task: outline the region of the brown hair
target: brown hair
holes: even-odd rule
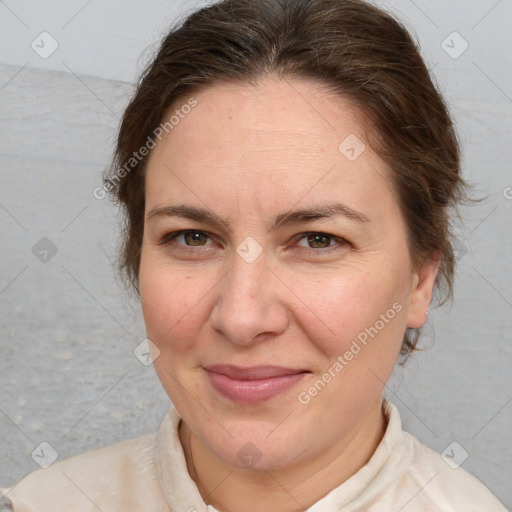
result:
[[[194,12],[165,37],[155,58],[142,74],[133,98],[124,112],[112,165],[104,177],[105,187],[123,208],[125,219],[119,269],[138,295],[138,277],[144,222],[144,169],[147,158],[139,158],[139,150],[148,144],[166,114],[178,101],[215,82],[224,81],[253,82],[270,73],[286,78],[316,78],[338,94],[353,101],[372,121],[377,137],[369,143],[392,170],[392,179],[408,229],[408,238],[412,260],[416,266],[441,254],[435,290],[445,299],[451,297],[454,272],[454,255],[450,238],[450,209],[463,199],[465,183],[461,177],[458,141],[444,101],[433,82],[415,43],[406,29],[390,15],[361,0],[224,0]],[[415,349],[420,334],[418,329],[407,329],[402,347],[402,355],[406,356]]]

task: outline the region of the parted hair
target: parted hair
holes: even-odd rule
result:
[[[371,122],[372,129],[368,136],[369,145],[388,164],[392,182],[406,223],[410,255],[415,266],[439,259],[435,290],[440,303],[452,296],[455,263],[451,235],[451,221],[454,207],[466,197],[466,185],[461,175],[459,144],[447,106],[421,56],[416,42],[406,28],[391,15],[364,0],[224,0],[195,11],[175,26],[164,38],[154,58],[142,73],[134,94],[122,118],[113,160],[104,177],[105,187],[124,213],[118,269],[128,285],[139,295],[138,278],[144,223],[145,199],[144,175],[147,157],[134,161],[133,154],[146,144],[171,108],[211,84],[222,81],[253,83],[270,74],[283,78],[305,78],[318,80],[340,96],[353,102]],[[417,347],[420,329],[407,329],[402,346],[402,356],[406,357]],[[126,169],[130,161],[129,172],[119,173],[119,169]]]

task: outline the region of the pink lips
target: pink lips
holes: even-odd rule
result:
[[[212,365],[204,368],[214,388],[227,398],[239,403],[253,404],[267,400],[284,392],[293,386],[309,372],[305,370],[273,366],[258,366],[242,368],[231,365]]]

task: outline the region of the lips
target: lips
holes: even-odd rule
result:
[[[288,390],[303,378],[310,371],[276,366],[255,366],[242,368],[232,365],[212,365],[204,368],[214,389],[230,400],[238,403],[253,404],[268,400]]]
[[[305,372],[308,370],[298,369],[292,369],[284,367],[274,366],[255,366],[242,368],[232,365],[226,364],[222,365],[205,366],[205,370],[224,375],[232,379],[241,380],[250,380],[248,381],[291,375]]]

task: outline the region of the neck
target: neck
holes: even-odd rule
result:
[[[234,468],[216,457],[188,427],[182,420],[180,424],[179,435],[186,459],[188,472],[197,485],[204,501],[221,511],[246,512],[254,512],[264,510],[268,512],[297,512],[309,508],[332,490],[339,486],[365,465],[374,453],[384,434],[386,424],[380,399],[369,409],[365,415],[351,431],[327,450],[300,464],[271,471],[243,469]]]

